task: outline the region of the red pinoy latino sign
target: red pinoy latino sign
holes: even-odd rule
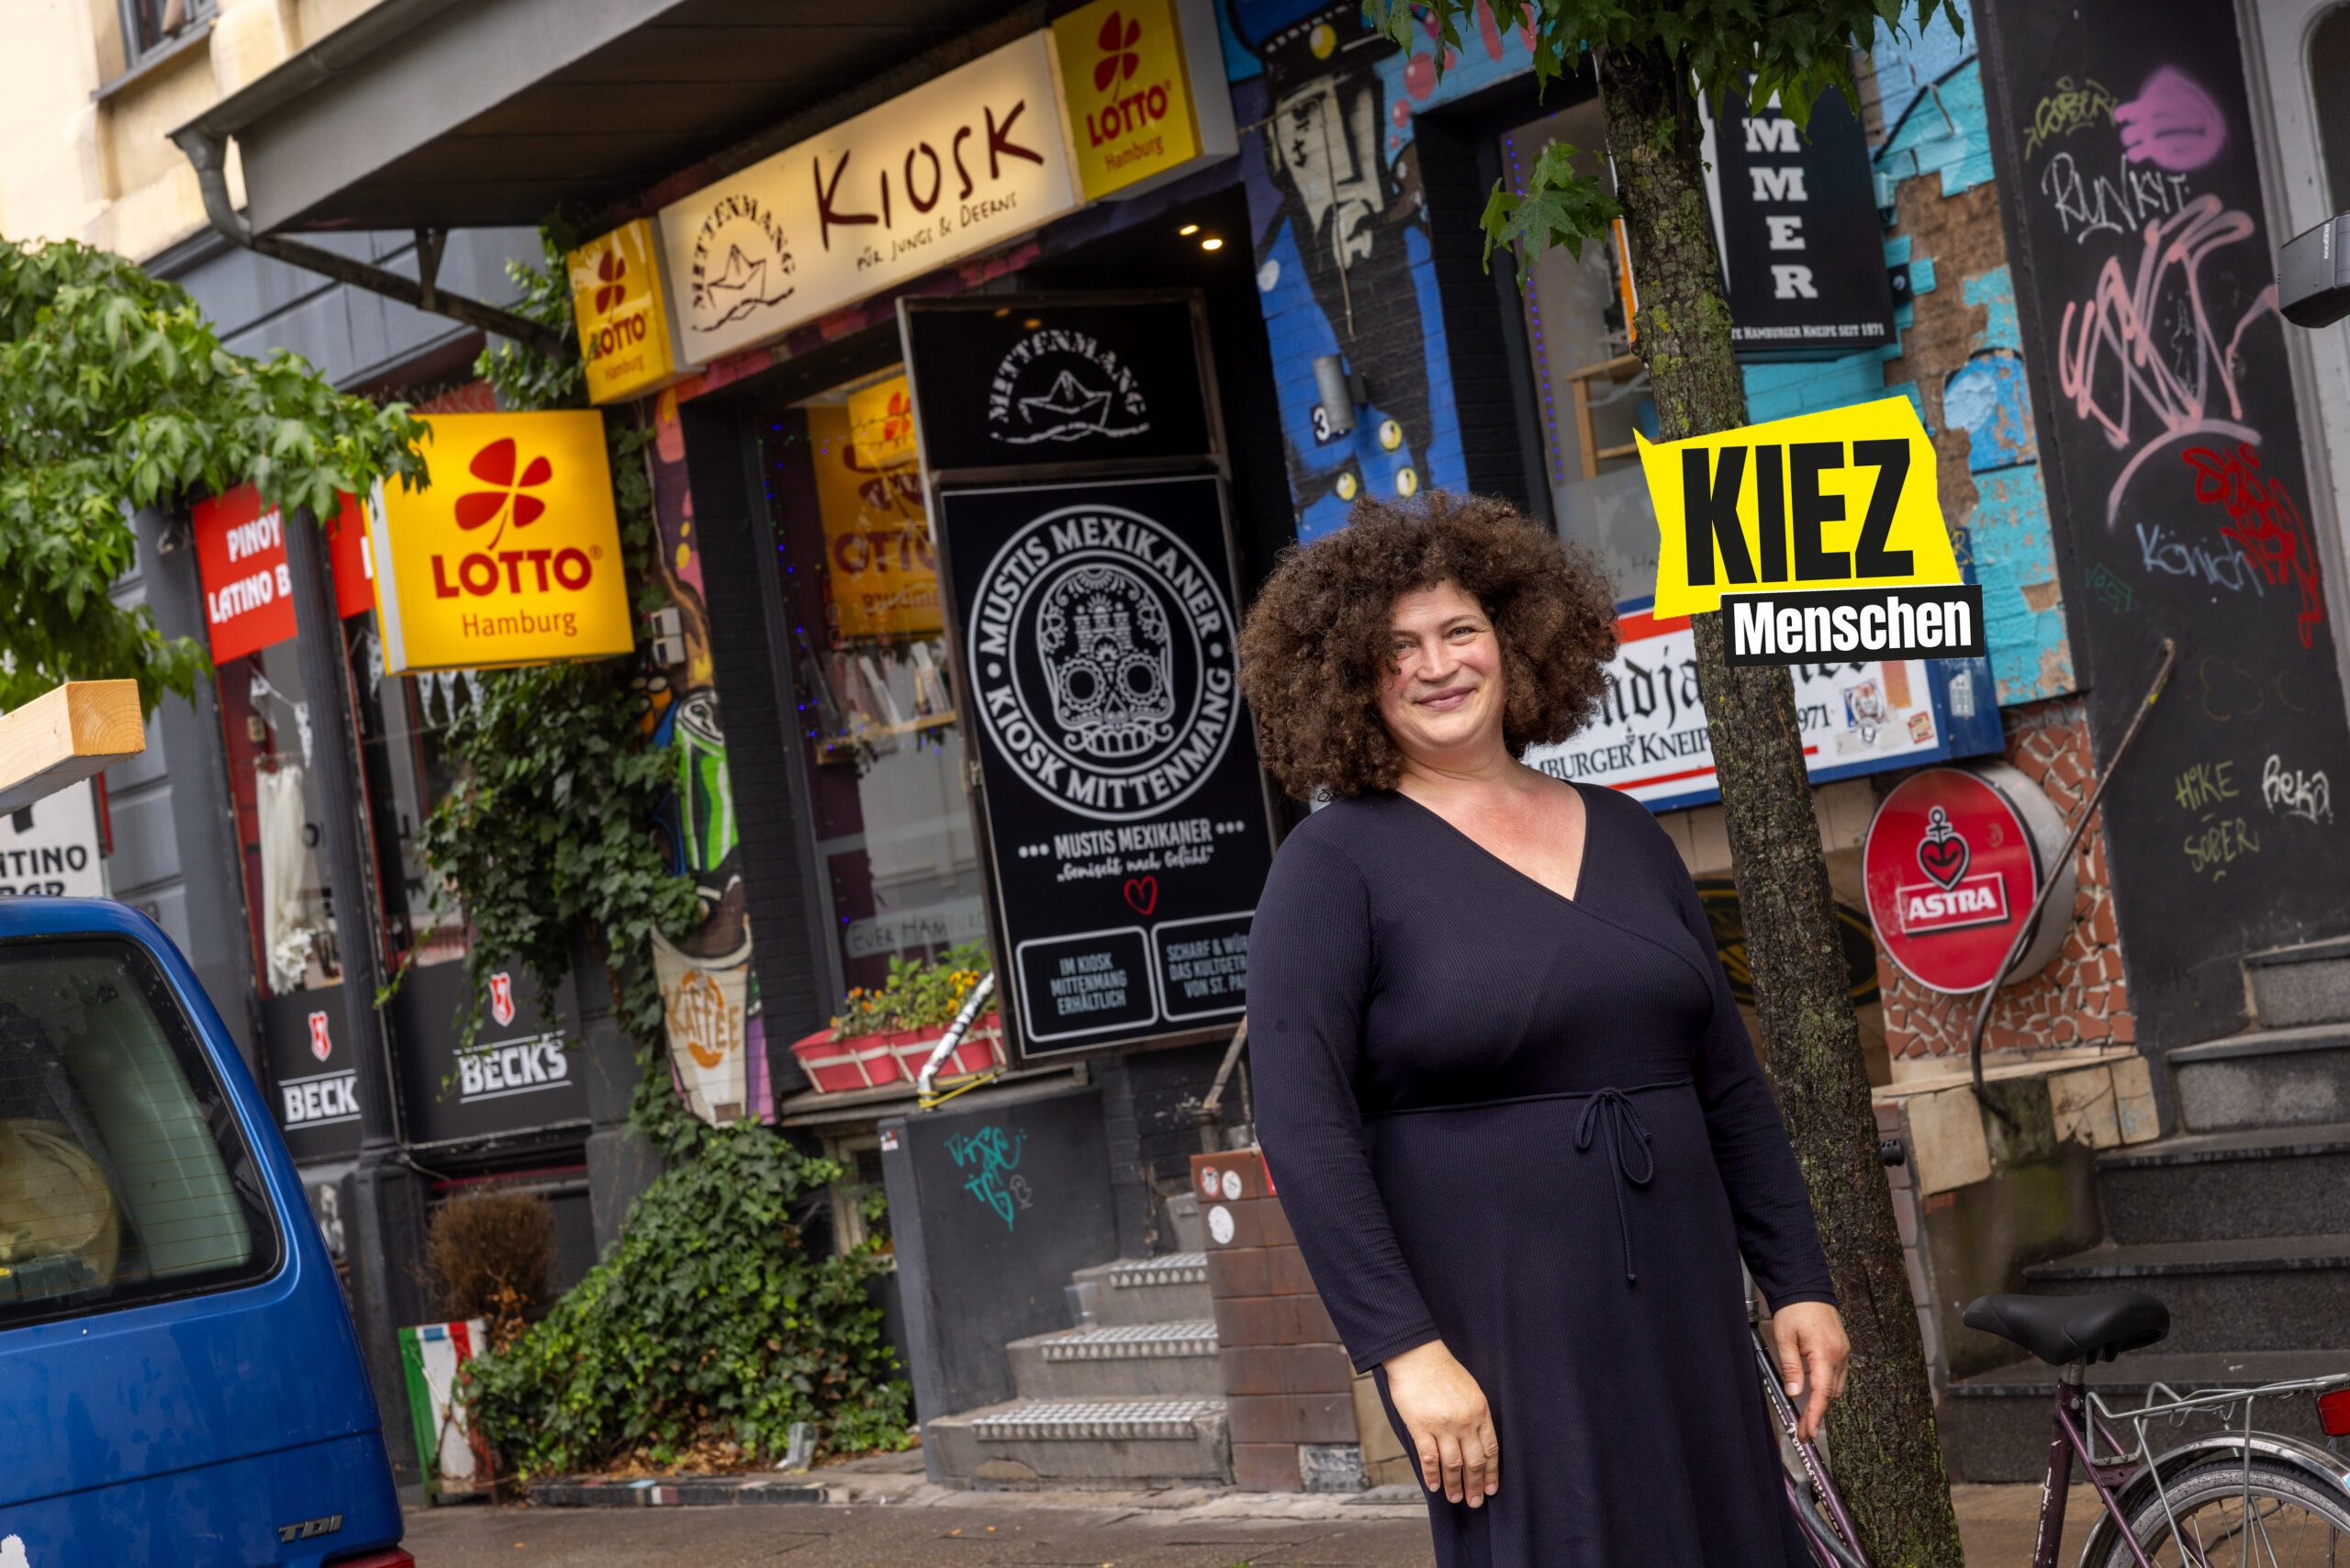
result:
[[[2031,828],[2004,792],[1973,771],[1933,767],[1908,778],[1885,799],[1872,823],[1863,854],[1867,902],[1879,941],[1902,971],[1932,989],[1948,992],[1975,991],[1993,981],[2015,937],[2016,924],[2037,893],[2041,870]]]
[[[281,514],[277,509],[262,510],[258,491],[250,484],[196,504],[192,516],[211,654],[217,666],[294,637],[297,627]],[[372,608],[372,570],[365,542],[364,517],[352,498],[343,495],[341,513],[328,525],[339,614],[345,619]]]

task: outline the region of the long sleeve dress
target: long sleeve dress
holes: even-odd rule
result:
[[[1591,789],[1577,896],[1570,901],[1494,857],[1431,811],[1397,793],[1333,802],[1292,832],[1278,855],[1253,922],[1249,1006],[1259,1132],[1269,1169],[1321,1295],[1359,1371],[1439,1338],[1475,1378],[1492,1407],[1501,1448],[1499,1493],[1475,1510],[1429,1494],[1437,1560],[1445,1568],[1784,1568],[1787,1512],[1746,1327],[1740,1254],[1771,1306],[1833,1300],[1806,1191],[1680,856],[1644,807],[1613,790]]]

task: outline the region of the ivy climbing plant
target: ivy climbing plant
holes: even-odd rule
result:
[[[0,242],[0,710],[12,709],[67,679],[134,678],[147,712],[169,691],[188,699],[211,666],[194,639],[162,637],[147,605],[118,605],[108,589],[137,565],[131,512],[254,482],[265,504],[332,516],[339,490],[363,494],[378,479],[412,484],[425,474],[413,445],[421,429],[406,409],[340,393],[299,357],[282,350],[260,361],[228,352],[186,292],[110,253],[72,241]]]
[[[672,1084],[651,940],[683,940],[704,918],[693,880],[671,872],[650,822],[674,783],[670,757],[651,744],[651,707],[631,658],[476,673],[443,738],[456,781],[428,820],[420,846],[429,868],[463,902],[473,934],[466,962],[475,1004],[495,969],[518,961],[547,998],[571,971],[581,935],[611,980],[616,1015],[643,1067],[630,1124],[667,1162],[667,1171],[634,1203],[624,1232],[596,1269],[502,1352],[470,1363],[475,1420],[509,1465],[527,1476],[631,1460],[658,1465],[724,1462],[781,1451],[793,1422],[819,1422],[828,1449],[845,1452],[903,1442],[911,1401],[866,1283],[883,1265],[878,1241],[830,1257],[804,1246],[801,1228],[844,1171],[755,1121],[709,1128],[683,1108]],[[625,408],[604,414],[625,568],[644,611],[662,604],[651,562],[659,540],[644,451],[651,432]],[[486,352],[477,367],[509,409],[586,407],[581,363],[503,347]],[[522,296],[513,308],[575,339],[560,236],[549,234],[545,265],[513,268]]]

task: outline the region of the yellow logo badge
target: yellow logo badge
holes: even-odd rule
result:
[[[638,218],[569,253],[566,264],[591,402],[601,404],[642,395],[677,380],[671,319],[653,221]]]
[[[1096,0],[1052,23],[1072,141],[1084,197],[1095,200],[1185,162],[1201,154],[1202,145],[1175,0]]]
[[[421,490],[379,486],[368,509],[386,673],[533,664],[626,654],[634,644],[601,415],[589,410],[431,417],[425,453],[433,482]]]
[[[1955,585],[1963,581],[1939,504],[1933,449],[1909,399],[1898,397],[1673,442],[1639,442],[1639,453],[1661,531],[1655,615],[1664,617],[1716,610],[1724,594]]]

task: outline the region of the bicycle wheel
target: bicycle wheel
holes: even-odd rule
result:
[[[2165,1483],[2169,1509],[2160,1496],[2150,1496],[2132,1519],[2132,1532],[2156,1568],[2350,1568],[2350,1499],[2319,1485],[2302,1471],[2255,1456],[2248,1474],[2242,1460],[2224,1460],[2202,1465]],[[2127,1542],[2115,1542],[2104,1568],[2131,1568],[2135,1562]],[[2178,1536],[2184,1537],[2190,1550],[2182,1552]]]

